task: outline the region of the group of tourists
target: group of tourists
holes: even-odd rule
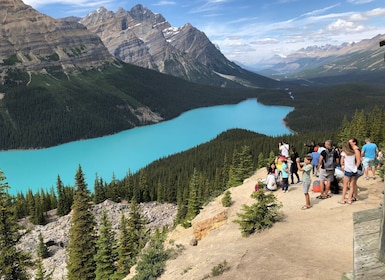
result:
[[[290,147],[288,143],[283,139],[279,144],[279,153],[274,161],[267,168],[267,175],[265,182],[267,191],[273,191],[281,189],[283,193],[289,192],[289,179],[291,180],[291,184],[295,184],[294,179],[297,179],[296,183],[302,183],[302,190],[305,196],[305,204],[301,209],[305,210],[312,207],[310,202],[309,191],[312,181],[311,175],[318,177],[320,188],[320,194],[316,197],[319,199],[326,199],[330,197],[331,185],[336,180],[342,180],[343,185],[341,198],[337,203],[344,204],[351,204],[358,199],[358,193],[357,180],[360,176],[364,176],[364,180],[375,179],[377,169],[382,163],[382,153],[378,148],[376,144],[371,142],[369,138],[365,138],[365,143],[360,150],[357,139],[353,138],[343,143],[341,149],[333,145],[332,140],[327,140],[323,143],[318,145],[313,141],[309,144],[305,144],[308,148],[307,153],[302,163],[295,147]],[[302,182],[300,179],[298,172],[302,172]]]

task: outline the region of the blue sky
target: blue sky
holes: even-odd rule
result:
[[[70,16],[83,16],[102,6],[114,12],[120,7],[129,10],[137,4],[141,4],[153,12],[162,14],[172,26],[179,27],[189,23],[205,33],[211,41],[218,46],[221,51],[228,59],[250,66],[265,58],[269,58],[275,55],[286,55],[294,51],[307,46],[332,44],[337,45],[346,42],[358,41],[371,38],[379,34],[385,34],[385,0],[342,0],[338,1],[324,0],[188,0],[181,1],[173,0],[158,0],[152,1],[140,0],[23,0],[25,4],[30,5],[38,11],[55,18]]]

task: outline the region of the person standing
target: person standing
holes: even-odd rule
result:
[[[358,190],[357,181],[359,177],[363,175],[363,168],[362,164],[361,151],[358,145],[358,140],[355,138],[353,137],[349,139],[349,143],[356,155],[356,159],[359,158],[359,162],[356,176],[356,180],[354,180],[352,186],[351,184],[352,192],[352,201],[357,201],[358,199]]]
[[[332,140],[326,140],[324,144],[325,149],[320,154],[318,166],[319,171],[320,189],[321,194],[317,198],[321,199],[325,199],[330,197],[329,193],[330,189],[331,183],[334,179],[335,166],[339,163],[339,159],[338,155],[333,148],[333,144]]]
[[[314,151],[311,153],[312,159],[311,163],[312,165],[312,174],[317,177],[319,176],[318,171],[318,164],[320,155],[321,154],[316,151]]]
[[[357,179],[356,173],[357,175],[358,166],[360,163],[360,155],[358,155],[348,142],[344,142],[342,147],[341,158],[341,168],[344,173],[343,182],[343,190],[341,200],[337,202],[341,204],[346,204],[346,200],[345,202],[348,187],[350,184],[350,188],[349,195],[347,201],[348,205],[352,203],[355,182]]]
[[[299,156],[298,152],[297,152],[295,147],[293,145],[291,148],[290,160],[291,162],[290,166],[290,170],[291,184],[294,184],[294,174],[297,178],[297,185],[300,181],[300,178],[298,174],[298,168],[296,162],[296,161]]]
[[[282,168],[281,172],[282,180],[282,190],[284,193],[288,192],[289,180],[289,170],[287,160],[285,157],[282,161]]]
[[[361,155],[363,159],[363,165],[365,176],[365,180],[369,180],[369,170],[371,170],[372,174],[372,178],[375,179],[376,171],[376,159],[378,155],[378,148],[376,144],[375,143],[371,143],[370,138],[366,138],[365,140],[365,144],[363,146],[361,151]]]
[[[309,144],[304,143],[304,146],[308,147],[308,152],[306,153],[310,154],[315,151],[315,147],[316,147],[315,141],[311,141],[311,143]]]
[[[289,145],[285,140],[281,140],[283,141],[279,143],[279,147],[280,155],[285,157],[288,158],[289,156]]]
[[[306,210],[312,207],[310,200],[309,191],[309,190],[311,183],[311,179],[310,174],[312,170],[312,166],[311,161],[312,161],[312,157],[309,153],[304,159],[304,163],[301,167],[300,158],[296,158],[296,162],[298,170],[303,172],[302,177],[302,189],[305,196],[305,205],[300,209],[305,210]]]

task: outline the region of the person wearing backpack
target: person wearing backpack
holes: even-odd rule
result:
[[[333,144],[332,140],[325,140],[325,149],[321,152],[318,165],[319,170],[320,190],[321,194],[317,198],[321,199],[325,199],[330,197],[329,193],[330,189],[331,183],[334,179],[335,168],[338,163],[339,165],[339,157],[337,152],[333,148]]]

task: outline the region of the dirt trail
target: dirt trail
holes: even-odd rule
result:
[[[313,207],[307,210],[301,210],[304,200],[301,184],[290,185],[288,193],[275,192],[277,199],[283,203],[282,210],[286,216],[284,220],[275,224],[272,228],[245,238],[241,236],[238,224],[233,223],[243,204],[250,204],[255,202],[250,195],[258,178],[264,178],[266,173],[262,169],[240,186],[230,189],[234,203],[229,210],[229,218],[225,224],[212,231],[195,246],[188,245],[193,237],[192,229],[177,228],[170,237],[174,243],[183,245],[185,249],[178,258],[167,262],[166,271],[160,279],[187,279],[194,280],[203,279],[211,273],[213,267],[226,261],[230,269],[214,279],[228,280],[285,279],[333,280],[340,279],[343,273],[353,271],[353,212],[374,208],[378,207],[383,198],[382,191],[385,183],[378,178],[365,181],[362,176],[358,182],[360,190],[359,195],[359,200],[351,205],[342,205],[337,203],[341,195],[333,195],[330,199],[320,200],[315,197],[319,194],[310,192],[311,200]],[[220,196],[203,209],[199,217],[208,216],[222,207]]]

